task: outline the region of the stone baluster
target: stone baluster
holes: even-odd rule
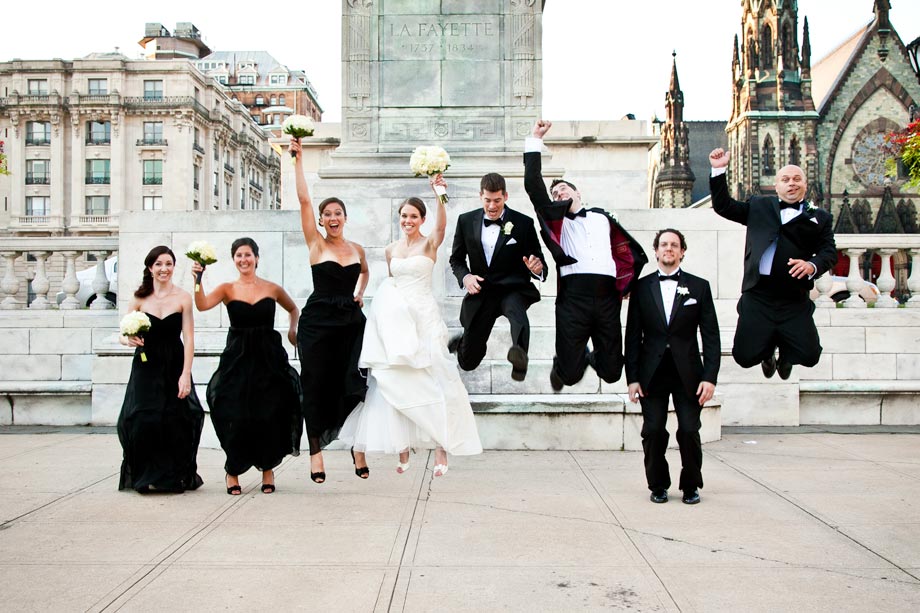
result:
[[[89,308],[93,310],[101,310],[114,309],[115,305],[106,298],[106,294],[109,289],[110,282],[106,275],[105,262],[109,254],[109,251],[96,251],[92,253],[97,257],[96,273],[93,281],[92,288],[96,296]]]
[[[845,251],[850,260],[849,273],[846,283],[847,289],[851,295],[842,303],[849,308],[865,308],[866,304],[860,296],[859,291],[864,287],[865,283],[861,276],[860,265],[860,258],[865,251],[864,248],[845,249]]]
[[[819,296],[814,300],[816,307],[831,308],[837,307],[835,301],[830,297],[830,293],[833,286],[830,270],[819,277],[815,282],[815,288],[819,291]]]
[[[898,301],[890,295],[896,285],[895,279],[891,272],[891,256],[897,252],[897,249],[879,249],[879,253],[881,257],[881,268],[879,276],[876,281],[880,294],[875,304],[875,308],[894,308],[898,306]]]
[[[80,308],[81,305],[75,295],[80,289],[80,283],[76,276],[75,263],[76,258],[80,252],[76,251],[62,251],[62,255],[65,261],[65,271],[64,278],[62,282],[62,290],[66,296],[58,308],[67,310]]]
[[[47,276],[46,267],[46,260],[52,252],[44,251],[32,252],[36,260],[35,274],[32,280],[32,287],[35,297],[29,306],[30,309],[39,310],[46,310],[52,308],[52,304],[47,297],[51,287],[51,283]]]
[[[0,288],[6,296],[0,304],[0,309],[10,310],[22,308],[22,303],[16,299],[19,288],[19,281],[16,276],[15,271],[15,260],[21,256],[21,252],[13,251],[2,251],[0,255],[6,262],[4,277],[0,283]]]
[[[920,250],[916,249],[910,252],[912,260],[911,265],[911,272],[907,284],[911,292],[911,298],[907,301],[906,306],[912,308],[920,308]]]

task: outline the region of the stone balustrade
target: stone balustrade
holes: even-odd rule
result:
[[[81,255],[92,254],[96,259],[96,273],[92,285],[96,298],[89,307],[94,310],[114,309],[115,305],[105,298],[111,284],[105,268],[105,261],[112,255],[118,253],[118,237],[0,237],[0,253],[3,269],[0,285],[0,310],[11,310],[27,308],[33,310],[46,310],[56,308],[66,310],[77,309],[83,306],[76,296],[80,289],[80,282],[76,274],[76,262]],[[64,261],[63,275],[58,279],[48,273],[48,259],[58,254]],[[30,282],[34,297],[29,305],[21,299],[21,291]],[[58,290],[66,295],[59,306],[54,298]],[[30,254],[35,262],[29,259]]]
[[[879,297],[873,305],[877,308],[893,308],[899,306],[899,301],[890,295],[896,286],[896,280],[892,272],[892,257],[902,255],[905,261],[910,258],[910,273],[906,281],[911,296],[905,306],[915,308],[920,306],[920,235],[910,234],[846,234],[836,236],[837,248],[849,258],[849,275],[845,284],[851,296],[841,303],[844,308],[864,308],[868,305],[859,295],[859,291],[867,281],[863,276],[860,260],[867,252],[880,255],[881,261],[881,268],[876,284],[879,290]],[[816,307],[835,307],[836,305],[830,295],[833,291],[833,283],[829,272],[816,280],[815,286],[819,294],[815,301]]]

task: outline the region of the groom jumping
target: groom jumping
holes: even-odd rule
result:
[[[476,369],[485,355],[489,336],[497,318],[503,315],[510,321],[512,345],[506,357],[512,365],[512,379],[523,382],[527,372],[530,329],[526,309],[540,299],[540,293],[530,279],[545,280],[545,264],[532,219],[505,206],[508,196],[504,176],[491,172],[482,177],[480,187],[481,209],[459,215],[449,262],[460,286],[467,290],[461,306],[460,319],[464,332],[450,340],[449,349],[457,354],[459,366],[464,370]]]

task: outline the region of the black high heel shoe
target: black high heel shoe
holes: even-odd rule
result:
[[[369,467],[365,466],[360,468],[357,467],[353,447],[351,450],[351,455],[355,469],[355,474],[360,478],[365,479],[369,479]]]
[[[227,488],[227,495],[241,495],[242,492],[240,484],[232,485],[234,486],[229,485],[229,474],[225,474],[225,484]]]
[[[325,471],[313,472],[311,470],[310,476],[311,480],[316,483],[321,484],[325,482],[326,476]],[[311,454],[311,460],[313,455]]]
[[[275,492],[276,488],[274,483],[264,483],[264,481],[261,485],[261,489],[262,493],[269,494]],[[274,473],[272,470],[272,481],[274,481]]]

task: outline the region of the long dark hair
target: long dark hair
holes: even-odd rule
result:
[[[144,266],[142,283],[134,293],[135,298],[145,298],[153,293],[153,277],[150,269],[159,257],[164,254],[168,254],[172,259],[175,265],[176,257],[172,250],[168,246],[161,245],[153,248],[147,255],[144,261]]]

